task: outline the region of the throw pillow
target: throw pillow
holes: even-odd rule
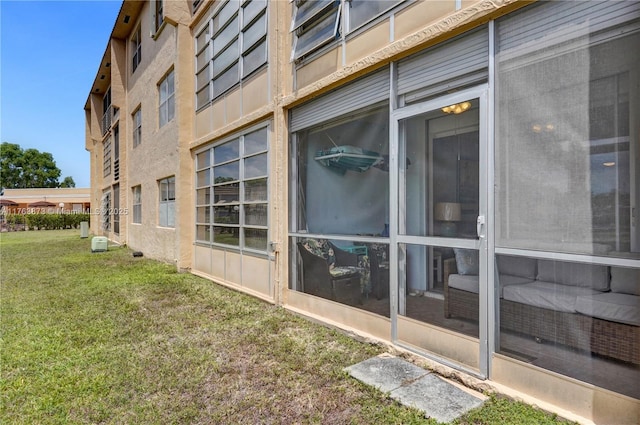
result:
[[[463,275],[479,275],[479,254],[477,250],[454,248],[454,252],[456,260],[456,265],[458,274]]]
[[[636,269],[616,267],[611,267],[611,290],[612,292],[636,295],[640,295],[640,269]]]

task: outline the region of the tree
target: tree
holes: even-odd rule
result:
[[[0,187],[5,188],[12,188],[25,187],[21,184],[22,160],[23,152],[19,145],[5,142],[0,145]]]
[[[70,176],[66,176],[60,185],[61,188],[75,188],[75,183],[72,177]]]
[[[60,187],[59,180],[61,173],[54,160],[52,154],[45,152],[41,152],[36,149],[29,149],[23,150],[19,145],[5,142],[0,145],[0,187],[7,188],[29,188]]]

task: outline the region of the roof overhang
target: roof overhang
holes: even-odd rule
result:
[[[104,94],[110,85],[111,49],[111,39],[126,39],[132,32],[144,5],[144,2],[139,0],[125,0],[122,4],[102,57],[101,61],[89,94],[85,104],[85,110],[91,110],[91,101],[90,103],[91,94]]]

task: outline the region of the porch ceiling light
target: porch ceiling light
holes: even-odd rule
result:
[[[531,130],[535,133],[550,132],[556,131],[555,130],[555,125],[551,123],[546,123],[548,124],[543,125],[536,123],[531,126]]]
[[[448,106],[442,108],[442,111],[446,113],[450,113],[459,114],[464,112],[470,109],[471,107],[471,102],[466,101],[461,103]]]
[[[604,162],[602,165],[606,167],[611,167],[615,165],[615,162]]]

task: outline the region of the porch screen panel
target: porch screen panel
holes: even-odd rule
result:
[[[638,134],[630,130],[630,104],[639,97],[637,79],[640,61],[636,54],[640,41],[640,3],[636,2],[555,2],[532,6],[498,22],[497,28],[496,179],[496,246],[597,255],[639,251],[631,246],[635,230],[631,227],[632,193],[637,190],[637,172],[639,164],[633,160],[638,151]]]
[[[467,33],[437,46],[398,62],[398,95],[405,95],[405,102],[411,102],[445,92],[454,88],[458,88],[486,81],[488,77],[489,43],[488,29],[484,28]]]
[[[341,116],[359,109],[388,99],[389,93],[389,73],[387,68],[338,89],[291,110],[290,115],[290,130],[294,132]]]

